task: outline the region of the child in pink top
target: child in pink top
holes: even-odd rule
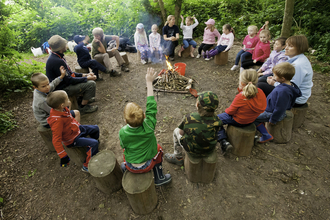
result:
[[[196,57],[196,58],[200,58],[202,51],[205,52],[211,48],[215,43],[215,36],[219,40],[221,36],[217,29],[215,27],[215,21],[214,19],[210,19],[206,22],[204,23],[208,26],[204,29],[203,41],[198,50],[198,54]]]

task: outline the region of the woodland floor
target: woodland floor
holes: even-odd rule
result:
[[[308,101],[310,105],[303,127],[293,132],[291,141],[286,144],[257,144],[249,157],[237,157],[232,154],[222,156],[218,147],[218,158],[215,178],[211,184],[200,184],[192,183],[187,180],[183,168],[164,162],[164,171],[172,174],[172,183],[157,188],[158,202],[157,208],[148,215],[141,216],[134,213],[123,190],[107,195],[97,189],[92,176],[84,172],[72,162],[67,168],[60,167],[60,158],[53,152],[49,152],[37,131],[37,124],[32,111],[32,91],[12,97],[1,105],[2,109],[12,110],[20,127],[2,136],[0,142],[0,195],[4,200],[0,205],[0,219],[149,219],[153,220],[186,219],[201,219],[330,219],[330,178],[329,139],[330,127],[330,99],[324,91],[330,76],[314,73],[312,96]],[[97,82],[96,104],[100,108],[97,112],[82,116],[81,124],[97,124],[100,128],[100,150],[110,150],[114,152],[119,163],[123,162],[122,151],[119,144],[118,132],[123,125],[123,109],[128,101],[134,101],[145,108],[146,99],[145,76],[147,67],[152,66],[157,72],[164,68],[166,64],[142,65],[135,54],[129,54],[130,71],[119,78],[111,78],[107,75],[103,75],[105,81]],[[183,62],[187,64],[186,75],[199,81],[194,87],[199,91],[211,90],[219,96],[220,103],[216,113],[222,113],[229,106],[236,94],[239,72],[230,70],[240,46],[237,42],[229,53],[229,63],[224,66],[215,65],[213,60],[209,61],[192,58],[176,58],[174,62]],[[173,152],[172,132],[178,125],[184,114],[195,111],[195,98],[190,95],[159,92],[158,97],[158,121],[155,133],[158,141],[166,152]],[[72,68],[77,64],[76,55],[66,55],[66,59]],[[34,60],[45,62],[48,57],[41,57]],[[113,66],[118,65],[112,59]]]

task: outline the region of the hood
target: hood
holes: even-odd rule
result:
[[[297,98],[302,96],[301,90],[299,88],[294,82],[291,82],[291,86],[286,84],[282,84],[285,86],[290,89],[290,90],[292,93],[294,98]]]
[[[60,111],[55,110],[52,108],[50,112],[50,115],[47,120],[48,124],[50,125],[55,121],[60,118],[67,118],[72,117],[68,108],[66,107],[65,106],[64,111],[60,112]]]
[[[264,93],[261,89],[258,88],[258,92],[256,96],[254,98],[247,100],[247,103],[250,108],[255,112],[260,113],[264,112],[267,106],[267,101],[266,97]]]

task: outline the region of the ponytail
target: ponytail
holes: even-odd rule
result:
[[[250,99],[254,97],[255,97],[258,92],[258,90],[256,86],[256,84],[258,81],[258,75],[256,71],[252,69],[248,69],[250,70],[244,70],[240,75],[240,82],[245,84],[244,88],[242,90],[242,95],[246,97],[246,99]]]
[[[232,28],[230,24],[226,24],[225,23],[224,28],[228,30],[232,33],[233,33],[234,37],[235,36],[235,32],[233,28]]]

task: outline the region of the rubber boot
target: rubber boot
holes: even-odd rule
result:
[[[210,58],[218,54],[220,52],[216,49],[211,49],[213,50],[210,50],[208,54],[208,58]]]
[[[156,164],[153,168],[154,176],[154,181],[156,186],[160,186],[165,184],[171,181],[171,175],[169,174],[165,174],[165,175],[163,174],[162,163],[160,163]]]
[[[262,123],[260,123],[257,127],[257,129],[262,135],[259,140],[258,143],[263,143],[273,140],[273,136],[270,134],[269,133],[264,124]]]

